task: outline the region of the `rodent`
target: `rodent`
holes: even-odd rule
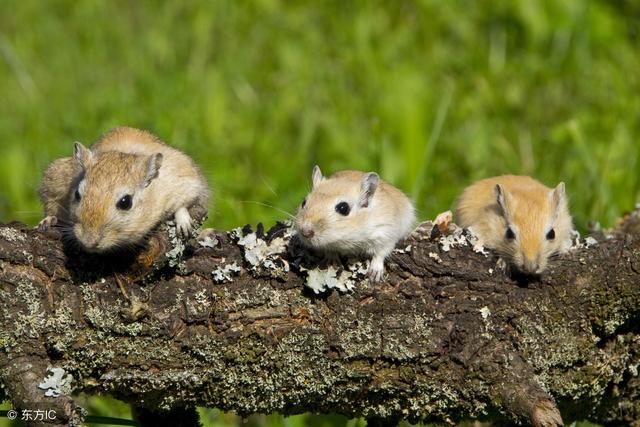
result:
[[[187,209],[196,204],[207,208],[209,193],[207,181],[191,158],[184,153],[166,144],[154,135],[144,130],[127,127],[118,127],[109,131],[89,148],[78,142],[74,143],[74,157],[61,158],[51,163],[44,175],[39,193],[44,206],[45,217],[37,227],[41,230],[46,230],[57,223],[63,232],[71,233],[76,241],[88,252],[106,252],[139,245],[150,231],[160,222],[173,216],[179,234],[183,237],[189,235],[193,228],[193,221]]]
[[[367,274],[370,280],[375,282],[381,280],[384,274],[384,260],[393,250],[397,242],[410,232],[415,221],[415,213],[413,205],[409,199],[403,192],[380,179],[377,173],[348,170],[337,172],[326,179],[317,164],[312,170],[312,189],[300,206],[295,218],[295,228],[302,242],[312,248],[334,254],[363,254],[371,257]]]
[[[455,220],[459,226],[471,229],[478,237],[483,245],[494,250],[510,264],[522,273],[530,275],[540,275],[546,268],[550,257],[566,252],[571,245],[571,234],[573,226],[563,181],[552,189],[527,176],[504,175],[480,180],[466,188],[458,198],[455,210]]]

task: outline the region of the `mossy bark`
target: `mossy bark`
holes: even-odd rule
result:
[[[285,226],[255,233],[256,249],[250,249],[244,238],[251,230],[210,233],[205,247],[193,240],[182,251],[165,227],[154,236],[147,252],[133,256],[90,257],[60,243],[56,236],[39,233],[15,223],[0,227],[0,295],[3,303],[0,327],[0,398],[10,398],[15,408],[56,409],[57,424],[77,424],[83,415],[71,397],[73,393],[107,393],[131,403],[141,412],[154,413],[199,405],[235,411],[241,414],[266,413],[334,412],[380,420],[419,419],[452,423],[465,418],[529,421],[535,425],[558,425],[563,421],[586,418],[603,423],[636,423],[640,416],[640,240],[638,215],[628,215],[613,234],[588,247],[577,248],[555,261],[542,278],[513,278],[500,269],[494,256],[474,252],[471,246],[459,241],[446,251],[438,228],[425,223],[388,259],[386,281],[372,286],[357,273],[351,274],[353,290],[344,293],[335,289],[316,294],[304,285],[311,269],[317,267],[312,254],[304,254]],[[45,397],[41,384],[49,367],[61,368],[71,381],[59,386],[60,397]]]

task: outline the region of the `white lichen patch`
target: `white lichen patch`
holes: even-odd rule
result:
[[[281,264],[282,265],[278,265],[273,259],[266,259],[264,263],[263,264],[264,267],[271,270],[277,270],[279,269],[287,273],[290,269],[289,264],[286,260],[280,258]]]
[[[351,291],[354,287],[355,283],[352,279],[353,273],[350,271],[342,270],[339,275],[335,267],[329,266],[326,270],[316,269],[308,270],[305,285],[314,291],[314,293],[318,294],[330,289],[337,289],[343,292]]]
[[[571,249],[577,249],[582,247],[582,245],[580,241],[580,233],[576,230],[571,230],[570,235],[571,245]]]
[[[48,374],[40,384],[37,387],[45,391],[44,395],[48,397],[57,397],[64,393],[66,395],[72,393],[72,385],[73,379],[72,375],[67,373],[63,368],[54,367],[47,370]]]
[[[404,248],[397,248],[392,252],[402,254],[408,253],[411,251],[412,247],[412,245],[408,245]]]
[[[46,322],[46,317],[41,308],[41,296],[38,289],[31,282],[21,282],[16,289],[15,294],[24,304],[25,309],[9,315],[15,319],[15,327],[12,332],[15,337],[26,336],[33,338],[38,337]]]
[[[207,295],[207,291],[203,289],[194,295],[195,303],[202,307],[207,309],[210,307],[211,303],[209,296]]]
[[[470,243],[464,233],[464,229],[452,224],[453,229],[451,233],[447,235],[443,236],[438,239],[438,243],[443,251],[446,252],[450,251],[453,248],[460,246],[466,246]]]
[[[629,317],[629,314],[624,312],[619,308],[615,310],[603,324],[605,332],[609,335],[613,335],[617,329],[627,321]]]
[[[596,239],[590,236],[589,236],[584,239],[584,243],[586,248],[597,245],[598,243]]]
[[[9,242],[23,242],[27,239],[24,234],[13,228],[7,227],[0,227],[0,237],[5,240]]]
[[[24,249],[21,253],[29,263],[32,263],[34,258],[33,259],[33,254],[30,253],[25,250]]]
[[[358,261],[353,263],[349,263],[349,264],[347,268],[348,270],[354,273],[353,275],[354,279],[356,277],[364,278],[367,273],[368,269],[368,264],[361,261]]]
[[[491,311],[490,310],[486,305],[479,310],[482,318],[485,320],[491,315]]]
[[[213,280],[217,283],[224,283],[233,281],[232,276],[239,274],[241,270],[240,265],[239,267],[235,261],[234,263],[225,265],[216,269],[216,270],[212,271]]]
[[[475,253],[479,253],[485,256],[485,257],[489,255],[489,253],[486,249],[479,237],[475,234],[472,228],[468,228],[466,238],[468,242],[472,247]]]
[[[236,241],[242,238],[243,234],[242,228],[240,227],[236,227],[228,232],[228,235],[231,239]]]
[[[571,237],[572,245],[570,249],[571,250],[587,249],[597,245],[599,243],[598,240],[591,236],[588,236],[583,239],[580,238],[580,234],[576,231],[573,231]],[[612,235],[605,236],[608,238],[612,237]]]
[[[256,233],[251,233],[238,240],[238,245],[245,247],[245,259],[253,266],[257,266],[266,260],[268,256],[281,254],[286,251],[286,244],[283,238],[279,237],[272,240],[269,244],[264,240],[257,237]]]
[[[219,240],[215,237],[210,234],[202,232],[198,238],[198,244],[203,247],[214,248],[218,246],[219,242]]]
[[[271,276],[278,276],[289,271],[289,264],[281,258],[282,254],[286,253],[287,247],[287,240],[282,237],[275,238],[268,243],[263,239],[258,237],[256,233],[250,233],[245,236],[238,238],[237,245],[244,247],[244,258],[250,265],[251,270],[263,269],[270,272]],[[231,233],[238,233],[235,230]]]
[[[184,242],[178,235],[176,225],[174,221],[166,221],[168,228],[168,234],[170,238],[170,242],[172,249],[165,253],[170,267],[178,267],[178,269],[181,269],[183,265],[182,262],[182,256],[184,252],[185,248]]]
[[[494,328],[491,319],[490,320],[491,313],[490,309],[486,306],[484,306],[478,310],[483,320],[483,328],[484,330],[481,336],[488,339],[491,339],[491,335],[490,333]]]
[[[77,327],[77,324],[73,317],[73,311],[69,306],[65,305],[58,305],[54,310],[49,316],[46,321],[47,328],[50,328],[59,332],[67,332]]]
[[[443,262],[439,255],[438,254],[433,252],[429,252],[428,256],[433,259],[438,263],[442,263]]]

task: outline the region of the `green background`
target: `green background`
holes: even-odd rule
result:
[[[411,195],[423,220],[449,208],[463,187],[480,178],[503,173],[530,174],[550,186],[565,180],[575,221],[582,231],[592,219],[609,227],[640,198],[640,54],[640,1],[481,1],[307,2],[268,0],[248,1],[136,1],[8,0],[0,3],[0,170],[0,221],[18,220],[33,225],[43,216],[36,194],[40,176],[50,160],[71,154],[73,140],[90,144],[111,127],[123,124],[147,129],[196,158],[214,188],[208,226],[226,229],[248,223],[270,225],[294,211],[308,190],[312,165],[318,163],[326,174],[344,168],[373,170]],[[288,420],[289,425],[344,425],[307,416]],[[281,425],[281,419],[260,419],[263,425]]]

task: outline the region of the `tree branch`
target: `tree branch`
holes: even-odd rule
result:
[[[537,426],[554,426],[570,420],[586,418],[603,423],[637,422],[640,415],[640,258],[639,215],[628,215],[612,234],[594,244],[577,248],[554,263],[541,279],[510,278],[493,256],[475,252],[459,229],[445,233],[425,222],[388,259],[386,283],[371,285],[364,278],[363,270],[352,260],[341,259],[342,266],[327,268],[322,260],[299,246],[286,226],[278,225],[265,234],[260,226],[255,234],[249,229],[211,233],[199,243],[193,239],[180,256],[170,226],[161,227],[144,253],[105,257],[88,256],[61,244],[55,235],[41,234],[16,223],[0,226],[0,296],[3,302],[0,330],[0,398],[10,398],[17,409],[55,409],[55,423],[72,425],[81,421],[84,412],[74,404],[71,393],[110,394],[135,405],[137,413],[154,413],[202,405],[245,414],[278,411],[282,413],[333,412],[388,421],[402,419],[453,422],[469,417],[497,420],[527,420]],[[44,384],[48,368],[57,368],[57,377]],[[335,287],[316,295],[304,282],[316,288]]]

